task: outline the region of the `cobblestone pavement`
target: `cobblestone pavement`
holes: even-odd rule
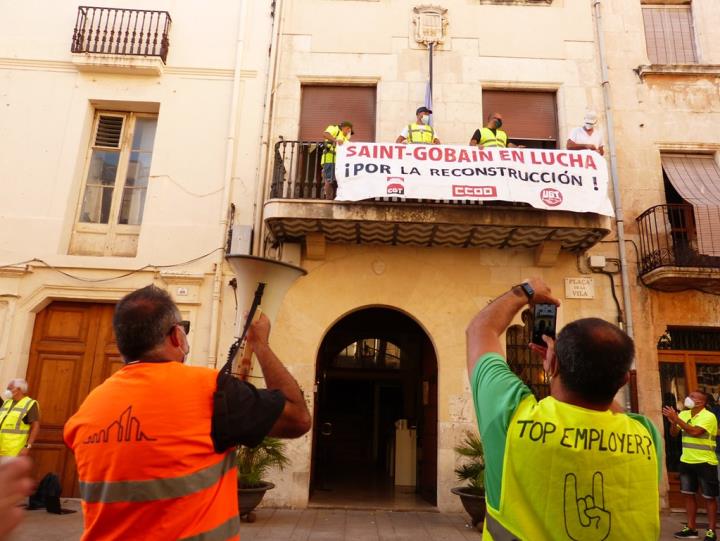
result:
[[[431,512],[414,512],[337,509],[314,509],[295,510],[264,508],[257,510],[255,523],[242,522],[240,531],[242,541],[444,541],[479,541],[483,538],[480,533],[466,526],[466,515]],[[79,539],[82,529],[82,517],[80,512],[64,515],[53,515],[40,510],[27,512],[24,522],[12,537],[10,541],[69,541]],[[660,539],[666,541],[673,539],[672,532],[679,529],[685,515],[662,513],[663,532]],[[79,510],[78,500],[63,500],[63,508]],[[698,522],[701,527],[706,524],[701,514]]]

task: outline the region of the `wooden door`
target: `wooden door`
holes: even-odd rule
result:
[[[64,424],[78,408],[90,391],[122,366],[122,360],[117,350],[112,329],[113,304],[54,302],[37,314],[30,353],[27,377],[30,395],[39,402],[41,429],[31,454],[35,464],[35,475],[38,480],[48,472],[59,474],[62,485],[62,495],[66,497],[78,496],[77,477],[73,455],[64,445],[62,436]]]

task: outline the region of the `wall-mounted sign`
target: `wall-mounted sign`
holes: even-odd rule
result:
[[[595,297],[594,278],[584,277],[573,277],[569,278],[565,278],[565,299],[594,299]]]

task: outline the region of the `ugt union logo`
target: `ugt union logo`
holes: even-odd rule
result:
[[[563,201],[562,193],[558,190],[553,188],[545,188],[541,190],[540,195],[541,200],[547,205],[553,207],[560,205]]]

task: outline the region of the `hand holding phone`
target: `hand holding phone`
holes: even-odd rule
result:
[[[534,310],[534,317],[531,342],[535,344],[545,347],[546,345],[542,338],[543,334],[555,339],[556,332],[557,305],[541,303],[535,305]]]

